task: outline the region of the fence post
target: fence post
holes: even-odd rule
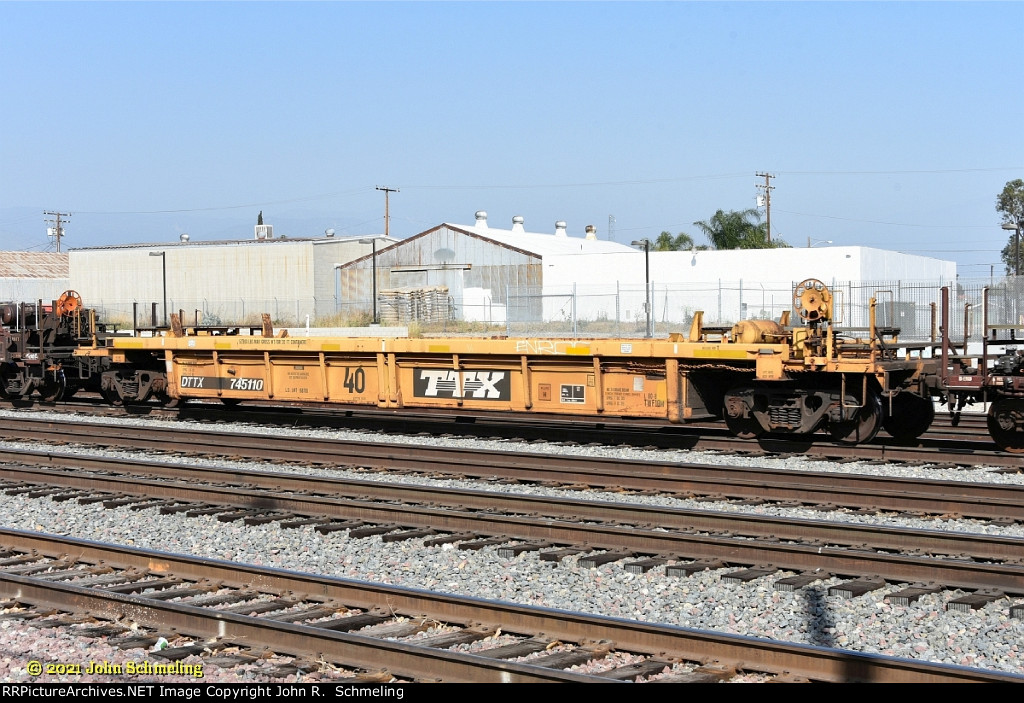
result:
[[[577,306],[576,308],[577,300],[576,301],[577,285],[574,281],[572,292],[572,303],[571,308],[573,331],[573,336],[575,339],[578,335],[577,328]]]
[[[621,294],[620,283],[617,279],[616,283],[615,304],[615,318],[614,331],[616,336],[621,336],[621,327],[620,329],[621,319],[620,317],[621,313],[620,309],[621,303]]]

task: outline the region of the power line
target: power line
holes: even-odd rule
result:
[[[844,217],[782,210],[780,212],[793,215],[862,223],[884,225],[907,227],[915,227],[933,229],[940,228],[953,229],[982,228],[987,229],[992,228],[992,225],[937,225],[917,223],[907,223],[878,221]]]

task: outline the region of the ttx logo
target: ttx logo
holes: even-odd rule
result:
[[[506,371],[467,371],[420,369],[416,377],[415,395],[419,397],[443,397],[490,400],[509,400],[509,382]]]

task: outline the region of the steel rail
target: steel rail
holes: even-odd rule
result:
[[[506,438],[546,439],[567,437],[579,442],[616,443],[622,442],[668,449],[758,452],[769,454],[798,454],[811,459],[852,458],[867,460],[982,464],[1020,468],[1019,456],[1000,451],[985,431],[976,433],[977,441],[954,439],[942,433],[920,440],[920,446],[896,442],[881,436],[869,444],[850,446],[835,443],[825,433],[802,438],[769,435],[753,440],[743,440],[730,436],[721,424],[697,423],[683,425],[653,426],[624,418],[601,418],[567,419],[440,409],[432,413],[340,407],[290,407],[247,405],[228,409],[217,403],[190,404],[174,409],[145,405],[112,410],[109,406],[83,405],[71,401],[61,406],[38,405],[43,409],[59,411],[63,407],[115,417],[133,414],[185,419],[260,423],[270,426],[354,427],[404,432],[414,431],[447,432],[479,436],[499,434]]]
[[[234,455],[252,459],[364,466],[385,465],[392,469],[417,471],[433,475],[443,472],[456,475],[532,481],[632,490],[654,490],[683,494],[713,495],[726,498],[789,501],[981,518],[1024,521],[1024,486],[975,482],[931,481],[924,479],[688,463],[642,461],[546,454],[540,462],[537,453],[518,453],[408,444],[380,443],[188,430],[154,427],[141,434],[136,426],[113,426],[101,423],[64,424],[46,420],[15,420],[7,425],[11,435],[41,441],[103,442],[138,449],[175,450],[195,454]]]

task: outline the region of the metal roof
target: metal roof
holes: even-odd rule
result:
[[[211,241],[191,240],[184,242],[178,241],[105,245],[89,247],[75,247],[71,251],[89,251],[135,249],[160,249],[183,248],[202,246],[208,246],[283,245],[312,242],[314,244],[338,241],[352,241],[381,235],[353,235],[341,237],[297,237],[279,236],[265,239],[215,240]]]
[[[65,279],[69,277],[69,261],[67,253],[10,251],[0,253],[0,278],[24,278]]]
[[[488,239],[509,247],[540,256],[550,255],[589,254],[634,252],[638,251],[634,247],[613,241],[583,238],[531,232],[518,229],[498,229],[487,226],[446,224],[445,225]]]

